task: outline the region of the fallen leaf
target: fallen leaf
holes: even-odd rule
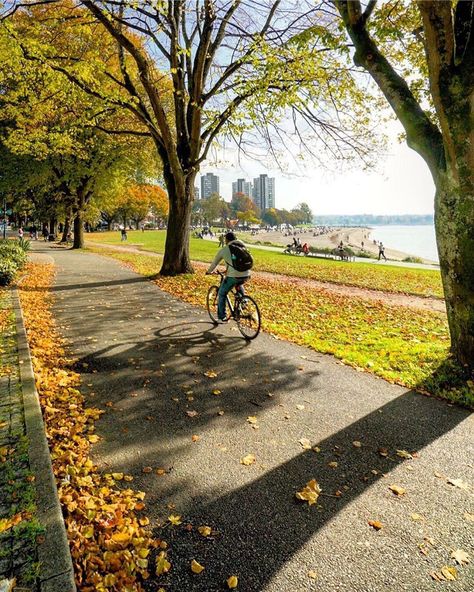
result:
[[[383,524],[379,521],[369,520],[368,522],[369,526],[373,527],[377,531],[383,528]]]
[[[297,404],[296,407],[296,409],[300,410],[304,410],[305,408],[305,406],[301,404]]]
[[[220,391],[222,390],[216,389],[212,391],[212,394],[217,396],[221,395],[222,392]]]
[[[168,521],[173,525],[180,525],[182,522],[181,518],[183,518],[179,515],[173,515],[173,514],[168,517]]]
[[[322,491],[318,483],[315,479],[311,479],[306,485],[303,489],[295,494],[296,498],[303,501],[307,501],[310,506],[316,503],[319,496]]]
[[[424,520],[424,517],[421,515],[416,513],[412,513],[410,516],[410,518],[414,521],[420,521]]]
[[[406,489],[403,488],[397,485],[391,485],[390,487],[389,485],[389,490],[391,490],[394,494],[398,496],[402,496],[406,493]]]
[[[388,455],[388,449],[386,448],[379,448],[378,450],[378,454],[383,457],[387,457]]]
[[[198,531],[201,535],[205,537],[210,536],[212,531],[211,527],[207,526],[200,526],[199,528],[198,526]]]
[[[205,568],[199,563],[195,560],[193,559],[191,562],[191,571],[196,574],[200,574]]]
[[[451,554],[451,558],[455,560],[454,561],[460,565],[466,565],[470,563],[470,555],[463,550],[459,549],[456,550],[453,550]]]
[[[396,452],[397,456],[407,459],[412,459],[413,457],[414,456],[407,451],[405,450],[396,450]]]
[[[306,438],[303,438],[299,440],[299,444],[301,445],[304,450],[311,450],[312,448],[312,446],[310,440]]]
[[[240,464],[247,466],[254,464],[256,461],[256,459],[255,455],[251,454],[249,454],[240,459]]]
[[[332,468],[336,468],[338,467],[338,463],[336,461],[332,461],[328,463],[328,467]]]
[[[217,377],[217,373],[215,371],[211,370],[204,372],[204,376],[211,378],[215,378]]]
[[[464,519],[471,522],[474,522],[474,515],[473,513],[465,512],[464,515]]]
[[[142,472],[148,474],[146,473],[151,473],[153,470],[154,469],[150,466],[147,466],[142,468]]]
[[[457,579],[457,572],[456,568],[449,566],[443,566],[441,569],[441,573],[447,581],[453,581]]]
[[[170,562],[167,559],[167,555],[165,551],[161,551],[157,557],[156,560],[156,567],[155,572],[157,576],[162,575],[160,574],[166,573],[170,570],[171,566]]]
[[[353,441],[352,443],[354,447],[359,448],[361,448],[362,447],[362,443],[359,441]]]
[[[198,412],[194,410],[189,410],[191,411],[186,411],[186,413],[188,416],[189,417],[195,417],[199,415],[199,413]]]
[[[238,584],[238,577],[235,575],[231,575],[227,580],[227,585],[229,589],[233,589],[237,588]]]
[[[461,479],[449,479],[448,478],[447,483],[461,489],[466,490],[469,488],[469,485]]]
[[[155,472],[158,476],[162,476],[166,474],[166,469],[162,468],[157,468]]]
[[[307,576],[312,579],[317,579],[318,575],[316,571],[312,570],[309,570]]]
[[[200,436],[198,435],[192,435],[191,440],[192,438],[192,442],[196,442],[200,440]]]
[[[256,424],[258,420],[256,416],[248,416],[247,418],[247,422],[250,424]]]
[[[89,435],[88,438],[89,442],[93,443],[97,443],[99,440],[100,439],[98,435],[92,434],[93,435]]]

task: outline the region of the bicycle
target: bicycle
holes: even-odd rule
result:
[[[240,332],[246,340],[253,340],[258,336],[261,326],[261,318],[259,308],[254,299],[247,295],[243,295],[233,287],[227,296],[226,309],[226,320],[232,319],[236,321],[238,328]],[[218,270],[216,273],[221,277],[219,286],[214,285],[209,288],[206,301],[209,316],[215,325],[218,319],[217,313],[218,297],[218,292],[226,275]],[[230,295],[235,296],[232,303]]]

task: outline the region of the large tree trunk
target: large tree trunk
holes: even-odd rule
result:
[[[80,249],[84,248],[84,232],[83,213],[81,209],[78,209],[75,214],[73,225],[74,230],[73,249]]]
[[[474,193],[466,191],[466,185],[473,185],[473,179],[459,179],[459,174],[463,175],[458,167],[456,177],[447,172],[438,177],[435,205],[435,223],[441,271],[451,338],[451,349],[454,356],[463,366],[469,374],[474,375]],[[473,177],[473,170],[464,170],[464,176]]]
[[[167,187],[169,199],[169,210],[165,250],[163,262],[160,272],[161,275],[172,276],[180,274],[193,273],[189,252],[189,233],[191,221],[192,208],[194,197],[194,184],[197,171],[192,173],[177,183],[169,172],[167,172],[165,167],[164,175]]]

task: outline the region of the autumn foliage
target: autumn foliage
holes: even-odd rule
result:
[[[144,509],[144,493],[127,487],[117,486],[118,481],[123,485],[134,479],[121,473],[101,474],[90,458],[90,445],[100,439],[95,433],[94,423],[104,411],[93,407],[87,407],[84,398],[78,389],[80,382],[80,376],[71,369],[71,361],[65,357],[64,341],[57,332],[51,313],[51,297],[47,291],[53,279],[53,266],[39,265],[30,268],[21,285],[21,299],[36,379],[60,500],[67,529],[78,588],[83,592],[140,591],[142,587],[139,580],[148,577],[148,557],[152,546],[160,546],[160,541],[151,541],[144,528],[149,519],[136,513]]]

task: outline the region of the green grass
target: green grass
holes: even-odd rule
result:
[[[288,275],[292,276],[391,292],[412,294],[422,296],[443,297],[440,273],[436,270],[428,270],[359,262],[354,263],[314,258],[297,257],[260,249],[256,246],[252,248],[255,263],[254,270]],[[145,251],[164,253],[165,231],[129,231],[127,245],[134,245]],[[201,239],[191,238],[190,245],[192,260],[210,262],[214,257],[218,247],[217,243]],[[121,244],[119,232],[104,232],[87,235],[87,241],[109,244]]]
[[[320,352],[334,355],[345,363],[399,384],[457,402],[474,408],[474,387],[450,361],[448,328],[445,314],[389,305],[356,297],[349,297],[317,289],[309,291],[301,284],[282,279],[275,281],[254,277],[249,285],[249,291],[257,300],[261,308],[263,329],[277,336]],[[217,280],[203,275],[205,265],[198,265],[197,274],[177,277],[157,277],[162,259],[145,255],[95,249],[97,253],[106,254],[126,264],[139,273],[152,278],[164,290],[192,304],[204,306],[208,287]]]

